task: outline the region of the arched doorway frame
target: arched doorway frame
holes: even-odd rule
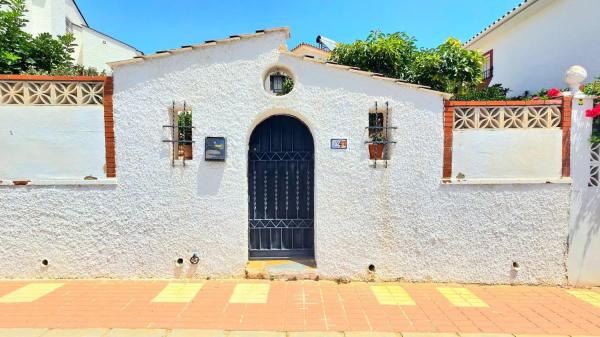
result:
[[[313,201],[312,207],[313,213],[313,257],[316,261],[317,255],[317,245],[318,241],[317,236],[317,206],[318,195],[317,188],[318,184],[317,167],[317,150],[314,124],[308,119],[304,115],[300,114],[293,110],[281,108],[273,108],[265,111],[256,116],[256,117],[247,130],[246,137],[246,157],[245,170],[248,172],[250,160],[249,156],[250,142],[252,134],[259,125],[271,117],[280,116],[287,116],[292,117],[302,124],[308,131],[312,139],[313,151],[312,185]],[[249,260],[264,258],[254,258],[250,257],[250,234],[249,223],[250,209],[248,208],[246,213],[248,216],[248,220],[246,223],[247,250]],[[248,174],[246,181],[246,205],[250,206],[250,183]]]

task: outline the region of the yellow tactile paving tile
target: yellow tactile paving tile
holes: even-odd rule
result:
[[[415,301],[412,298],[406,291],[405,289],[400,286],[396,285],[378,285],[370,287],[372,292],[377,299],[380,305],[397,305],[412,306],[416,305]]]
[[[63,286],[63,283],[30,283],[5,295],[0,298],[0,303],[25,303],[32,302],[46,295]]]
[[[459,307],[488,307],[490,306],[481,299],[466,288],[460,287],[437,287],[437,290],[453,305]]]
[[[202,287],[204,283],[168,283],[162,290],[151,302],[156,303],[187,303],[192,301],[196,296],[199,291]]]
[[[600,307],[600,293],[588,290],[569,290],[568,293],[583,301],[584,301],[596,307]]]
[[[270,288],[270,284],[260,283],[242,283],[236,285],[231,296],[229,300],[230,303],[266,303]]]

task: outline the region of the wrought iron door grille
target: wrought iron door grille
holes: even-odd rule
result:
[[[313,190],[314,152],[312,138],[307,128],[295,118],[287,116],[275,116],[258,125],[251,137],[250,143],[248,173],[249,209],[249,254],[251,258],[267,258],[310,257],[314,256],[314,195]]]
[[[313,228],[314,220],[312,219],[255,219],[249,221],[250,228],[295,228],[308,229]]]
[[[308,161],[312,160],[313,154],[310,152],[250,152],[250,160],[253,161]]]

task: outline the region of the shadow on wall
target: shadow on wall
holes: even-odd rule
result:
[[[199,196],[214,196],[218,195],[222,181],[224,173],[225,167],[224,163],[220,162],[213,162],[201,161],[198,168],[197,185],[197,191]]]
[[[572,200],[572,213],[574,217],[569,233],[570,261],[575,265],[571,265],[572,271],[577,271],[575,281],[579,280],[584,275],[594,271],[588,269],[598,264],[594,260],[600,261],[600,187],[593,187],[593,186],[581,191],[573,191]]]
[[[528,283],[566,283],[566,274],[559,270],[558,274],[552,276],[540,274],[550,263],[564,266],[567,247],[567,233],[566,229],[569,203],[567,195],[570,187],[566,184],[518,184],[486,185],[438,184],[437,192],[443,201],[439,205],[440,209],[446,210],[447,221],[451,221],[460,226],[471,242],[472,249],[481,250],[482,254],[469,257],[467,261],[477,265],[488,262],[492,265],[500,264],[500,269],[496,270],[502,279],[501,283],[519,284]],[[534,196],[540,196],[539,203],[554,206],[539,212],[523,211],[532,205],[521,204],[521,200],[529,200]],[[498,197],[504,199],[504,203],[511,206],[506,208],[498,207]],[[565,196],[559,204],[556,203],[555,195]],[[547,248],[550,255],[542,257],[541,251]],[[469,200],[475,202],[465,203],[456,203],[456,200]],[[479,214],[483,214],[483,218],[474,215],[474,211]],[[485,226],[480,225],[485,218]],[[487,241],[491,237],[495,242]],[[549,224],[553,228],[546,228]]]

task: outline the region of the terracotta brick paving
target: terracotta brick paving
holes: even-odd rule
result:
[[[0,298],[30,283],[65,283],[61,287],[29,303],[0,303],[0,328],[144,328],[290,331],[379,331],[537,334],[600,335],[600,308],[577,298],[560,287],[457,285],[393,283],[402,287],[414,301],[415,305],[381,305],[370,287],[379,284],[357,282],[342,284],[326,281],[274,281],[224,280],[194,281],[204,285],[188,303],[159,303],[151,302],[170,281],[117,281],[109,280],[87,281],[60,281],[0,281]],[[265,303],[229,303],[236,284],[254,282],[269,284],[269,292]],[[468,307],[454,305],[436,287],[451,287],[466,288],[488,307]],[[261,301],[260,297],[248,297],[248,301]],[[600,289],[592,289],[595,293],[600,293]]]

